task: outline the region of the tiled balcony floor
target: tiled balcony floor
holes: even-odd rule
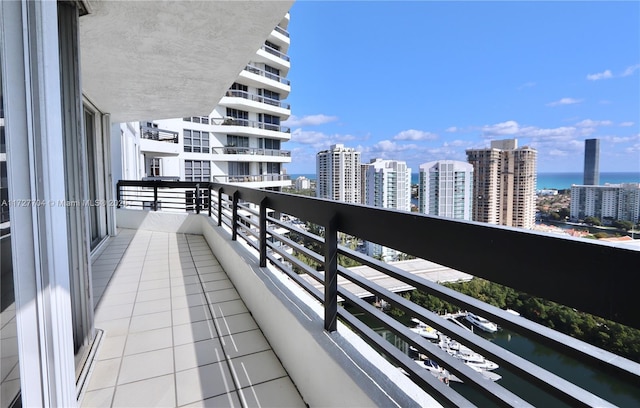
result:
[[[95,326],[105,332],[81,403],[83,407],[231,406],[240,407],[305,407],[304,403],[297,390],[202,236],[131,230],[120,230],[93,264],[93,290],[96,303]]]

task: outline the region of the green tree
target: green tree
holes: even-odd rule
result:
[[[589,217],[585,217],[584,222],[587,224],[591,225],[598,226],[602,225],[600,219],[596,217],[588,216]]]
[[[633,222],[629,221],[621,220],[614,220],[612,224],[614,227],[628,231],[632,229],[633,229],[634,226]]]

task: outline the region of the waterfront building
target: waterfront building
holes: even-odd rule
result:
[[[290,140],[290,129],[280,124],[290,116],[290,106],[285,100],[291,91],[290,82],[286,77],[290,67],[290,60],[287,54],[290,43],[290,38],[287,28],[289,20],[288,15],[277,24],[219,101],[212,101],[213,111],[201,112],[201,116],[153,120],[120,125],[124,139],[122,171],[125,179],[160,179],[230,183],[241,183],[245,186],[278,190],[292,183],[283,166],[291,161],[291,152],[283,149],[283,144]]]
[[[518,148],[517,139],[502,140],[492,141],[489,148],[477,149],[470,149],[466,151],[468,162],[473,165],[474,170],[473,187],[473,200],[472,219],[476,221],[530,229],[535,225],[535,199],[537,151],[530,147],[526,146]]]
[[[328,149],[317,153],[316,158],[316,173],[317,177],[316,188],[316,197],[323,198],[350,203],[361,203],[361,168],[360,164],[361,156],[361,152],[357,151],[353,148],[346,147],[342,144],[335,144]]]
[[[384,160],[380,158],[376,158],[361,166],[363,204],[377,207],[393,209],[405,211],[411,211],[411,170],[404,161],[390,160]],[[400,253],[392,249],[370,242],[365,243],[367,255],[375,257],[379,257],[385,261],[396,260]]]
[[[430,162],[420,165],[418,192],[418,211],[427,214],[450,218],[468,220],[472,219],[473,165],[465,162],[448,160]]]
[[[630,221],[635,224],[640,221],[640,183],[626,183],[622,184],[590,185],[571,185],[570,220],[577,221],[583,220],[587,217],[594,217],[599,219],[603,224],[608,225],[617,220],[624,221]]]
[[[297,190],[301,190],[310,189],[311,187],[311,180],[303,176],[300,176],[294,180],[294,185]]]
[[[584,166],[584,185],[599,185],[599,161],[600,139],[585,139]]]

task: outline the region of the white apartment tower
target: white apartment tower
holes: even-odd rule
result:
[[[571,185],[570,217],[572,221],[584,220],[587,217],[594,217],[600,219],[606,226],[616,220],[633,222],[634,224],[640,222],[640,184],[636,183],[625,183],[621,184],[591,185]]]
[[[420,165],[418,192],[418,211],[422,213],[449,218],[467,220],[472,220],[473,174],[473,166],[465,162],[448,160],[430,162]]]
[[[377,207],[394,209],[406,211],[411,211],[411,170],[404,161],[388,160],[377,158],[368,163],[361,166],[362,180],[362,200],[363,204]],[[366,242],[366,249],[369,256],[378,257],[386,261],[396,260],[400,253],[393,249],[389,248],[370,242]]]
[[[504,140],[492,141],[490,148],[466,150],[468,161],[474,167],[472,220],[480,222],[531,229],[535,223],[535,198],[537,151],[527,146],[517,148],[517,138]]]
[[[286,78],[291,64],[287,53],[290,43],[288,30],[289,13],[287,13],[231,85],[224,96],[210,112],[203,112],[201,116],[170,119],[160,119],[139,123],[139,140],[137,136],[137,124],[121,124],[122,131],[133,136],[123,143],[129,146],[123,147],[125,166],[127,161],[132,162],[125,177],[135,179],[146,178],[231,183],[242,183],[248,187],[278,189],[292,184],[283,166],[291,161],[290,151],[282,150],[282,145],[290,139],[290,129],[281,125],[290,115],[290,105],[284,101],[290,93],[290,82]]]
[[[352,148],[348,148],[341,144],[334,144],[329,149],[317,153],[316,160],[316,173],[317,177],[316,192],[316,197],[340,201],[348,203],[361,203],[361,187],[360,183],[361,173],[361,168],[360,163],[361,153]]]
[[[364,204],[383,208],[389,208],[407,211],[411,211],[411,170],[404,161],[388,160],[377,159],[372,159],[370,163],[362,165],[362,179],[367,180],[362,191]]]

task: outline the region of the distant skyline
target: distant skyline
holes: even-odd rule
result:
[[[444,159],[466,161],[465,149],[489,146],[491,140],[517,138],[520,146],[528,145],[538,150],[538,172],[582,172],[584,163],[584,139],[600,138],[600,172],[640,171],[640,3],[635,1],[615,2],[524,2],[506,1],[436,2],[336,1],[320,2],[299,0],[293,5],[289,24],[292,92],[288,99],[292,107],[292,117],[283,124],[291,127],[292,139],[282,147],[292,151],[292,163],[286,166],[288,174],[315,173],[315,154],[337,142],[361,150],[363,163],[377,157],[406,161],[415,174],[422,163]]]

